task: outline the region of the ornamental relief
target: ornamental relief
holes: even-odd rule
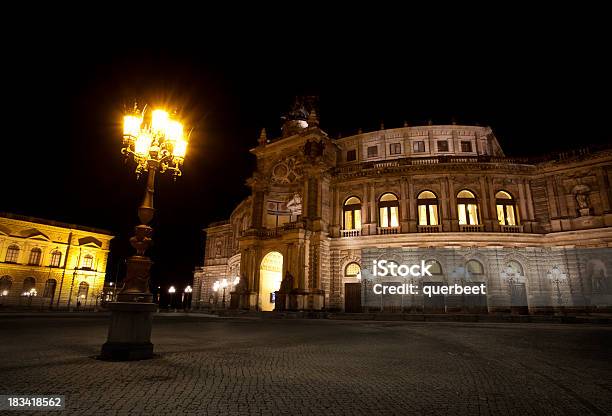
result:
[[[290,156],[275,164],[271,170],[271,182],[279,184],[289,184],[294,183],[303,177],[303,169],[301,161],[295,156]]]

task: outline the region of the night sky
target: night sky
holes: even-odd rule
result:
[[[156,190],[155,245],[151,252],[154,265],[152,286],[175,284],[180,291],[191,279],[193,268],[203,262],[202,228],[212,221],[227,219],[233,208],[249,193],[245,183],[254,168],[254,159],[248,150],[256,145],[260,129],[266,127],[270,137],[279,134],[280,118],[298,95],[319,95],[321,127],[332,136],[378,129],[382,120],[387,128],[400,127],[405,119],[411,124],[450,124],[453,117],[458,123],[491,125],[507,155],[535,155],[569,147],[609,142],[610,96],[612,92],[603,27],[595,24],[585,30],[539,27],[538,22],[522,23],[501,35],[498,21],[485,19],[432,41],[430,26],[381,32],[377,39],[357,27],[335,34],[326,32],[305,36],[285,35],[284,28],[260,38],[243,35],[239,40],[222,42],[203,34],[190,45],[173,41],[137,43],[143,45],[158,43],[158,47],[128,46],[124,40],[99,37],[84,42],[75,32],[60,39],[40,39],[38,43],[9,52],[9,74],[4,77],[5,102],[11,102],[9,133],[3,138],[2,181],[0,210],[107,229],[119,236],[112,243],[107,279],[124,273],[123,259],[132,253],[129,242],[144,188],[144,180],[136,181],[133,162],[126,165],[120,153],[122,108],[136,101],[152,105],[168,103],[179,107],[194,130],[181,177],[174,184],[170,175],[160,175]]]

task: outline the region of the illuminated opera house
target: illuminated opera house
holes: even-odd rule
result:
[[[317,112],[300,106],[285,119],[280,138],[269,138],[263,129],[257,146],[250,151],[257,157],[257,168],[247,183],[253,192],[234,209],[228,220],[207,226],[203,265],[194,272],[193,307],[270,311],[274,310],[343,311],[461,312],[465,311],[531,313],[548,312],[562,308],[577,310],[602,310],[612,305],[612,194],[612,150],[583,150],[533,159],[507,157],[490,127],[458,125],[407,126],[360,133],[332,140],[319,126]],[[399,296],[376,299],[363,287],[366,272],[377,258],[399,263],[417,263],[424,259],[431,265],[432,275],[419,282],[424,285],[460,282],[486,282],[487,294],[470,301],[451,296],[428,299],[422,296]]]

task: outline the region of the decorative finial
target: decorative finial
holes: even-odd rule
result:
[[[433,125],[433,123],[432,119],[428,119],[428,125],[431,125],[429,126]]]
[[[267,142],[267,137],[266,130],[264,127],[261,131],[259,138],[259,144],[264,147]]]
[[[358,128],[357,134],[362,134],[362,128],[360,128],[362,127]]]
[[[385,122],[381,121],[380,126],[380,130],[384,130],[385,128],[384,123]]]
[[[403,122],[403,127],[409,127],[409,123],[406,121]]]
[[[457,123],[457,121],[455,117],[452,117],[451,120],[452,125],[456,125]]]

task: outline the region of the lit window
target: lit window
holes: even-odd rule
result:
[[[345,269],[345,276],[348,277],[356,277],[360,275],[360,273],[361,269],[359,264],[354,262],[352,262],[347,265]]]
[[[8,247],[5,259],[5,262],[10,263],[17,263],[20,250],[20,248],[16,245],[12,245]]]
[[[361,230],[361,202],[359,198],[355,197],[351,197],[346,200],[343,207],[344,215],[344,229],[347,230]]]
[[[422,191],[417,197],[417,206],[419,225],[439,225],[438,208],[438,200],[436,196],[433,192],[429,191]]]
[[[472,143],[469,141],[461,141],[461,151],[464,152],[472,152]]]
[[[394,194],[390,193],[386,193],[381,196],[379,202],[379,227],[399,227],[399,202],[397,198]]]
[[[87,269],[92,269],[93,267],[93,263],[94,259],[92,255],[88,254],[86,256],[85,254],[83,261],[82,268]]]
[[[371,146],[367,148],[367,156],[370,157],[374,157],[378,156],[378,147],[376,146]]]
[[[477,200],[474,194],[467,190],[463,190],[458,193],[457,198],[458,214],[459,220],[459,224],[464,225],[479,225],[479,217]]]
[[[496,209],[497,213],[498,221],[500,225],[518,225],[518,215],[517,215],[515,202],[511,195],[507,192],[503,191],[500,191],[495,194],[496,200]]]
[[[401,143],[393,143],[391,144],[390,145],[390,152],[388,152],[392,155],[401,154]]]
[[[89,284],[86,282],[81,282],[79,285],[78,292],[77,296],[78,300],[82,300],[87,298],[88,294]]]
[[[346,161],[355,161],[356,159],[356,151],[357,150],[353,149],[346,152]]]
[[[442,141],[438,141],[437,144],[437,148],[438,152],[448,152],[449,150],[449,146],[448,141],[444,140]]]
[[[413,144],[413,152],[418,153],[425,152],[425,142],[423,141],[414,141]]]
[[[41,260],[42,250],[39,248],[35,248],[31,250],[29,258],[29,265],[39,265]]]
[[[61,262],[62,253],[60,251],[56,250],[52,252],[50,266],[53,267],[59,267]]]

